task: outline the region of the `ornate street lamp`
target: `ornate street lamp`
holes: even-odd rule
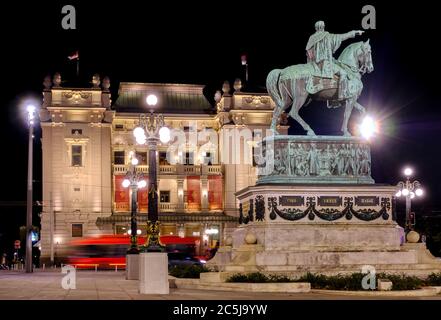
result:
[[[131,212],[130,247],[127,252],[129,254],[138,254],[139,252],[137,237],[138,236],[137,221],[137,199],[138,189],[145,188],[147,184],[142,173],[136,171],[136,167],[138,164],[138,158],[134,157],[132,152],[130,160],[130,166],[129,170],[126,174],[126,178],[123,180],[122,184],[124,188],[130,188],[131,192]]]
[[[33,105],[27,105],[28,121],[29,128],[28,147],[28,169],[27,192],[27,209],[26,232],[26,262],[25,260],[26,273],[33,273],[32,248],[32,209],[33,187],[32,183],[33,177],[33,134],[34,124],[36,116],[36,107]]]
[[[406,203],[406,207],[405,230],[409,232],[412,228],[410,219],[411,207],[411,200],[416,197],[421,197],[424,192],[419,181],[415,180],[413,181],[409,180],[413,173],[412,169],[407,167],[404,171],[404,175],[406,176],[406,181],[402,181],[398,182],[397,186],[399,189],[395,196],[398,198],[405,197]]]
[[[149,161],[148,192],[148,212],[147,231],[148,239],[144,248],[142,249],[146,252],[163,252],[164,248],[159,241],[158,201],[156,156],[158,140],[166,144],[170,139],[170,131],[164,124],[164,117],[160,114],[154,114],[153,109],[157,103],[158,99],[155,95],[151,94],[145,99],[150,109],[150,114],[141,115],[139,119],[139,126],[135,128],[133,132],[137,143],[140,144],[146,144],[149,150],[148,157]]]

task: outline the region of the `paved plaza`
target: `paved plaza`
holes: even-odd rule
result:
[[[319,293],[305,293],[289,294],[236,292],[177,289],[170,289],[170,295],[142,295],[138,293],[138,280],[125,280],[125,271],[93,271],[79,270],[76,274],[76,289],[66,290],[62,288],[61,282],[64,275],[60,269],[42,271],[37,269],[31,274],[27,274],[22,271],[0,271],[0,300],[286,300],[349,299],[396,299],[398,298],[360,297]],[[430,297],[408,297],[403,299],[441,299],[441,295]]]

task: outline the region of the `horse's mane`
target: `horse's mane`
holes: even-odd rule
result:
[[[344,63],[351,61],[355,62],[354,58],[355,58],[354,54],[358,48],[362,45],[363,45],[363,41],[361,41],[359,42],[353,43],[349,45],[346,47],[345,48],[340,55],[337,60]]]

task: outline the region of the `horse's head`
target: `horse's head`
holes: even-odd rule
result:
[[[369,43],[369,40],[365,41],[367,42],[362,42],[358,51],[358,61],[361,73],[369,73],[373,71],[374,69],[372,59],[371,51],[371,47]]]
[[[352,68],[355,71],[357,71],[363,74],[367,72],[369,73],[373,71],[374,69],[372,61],[371,51],[371,47],[369,41],[363,42],[359,42],[351,44],[345,48],[341,54],[338,59],[341,63],[345,64]]]

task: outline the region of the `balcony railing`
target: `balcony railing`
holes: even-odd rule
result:
[[[176,165],[159,165],[159,175],[202,175],[217,175],[222,174],[222,165],[184,165],[178,164]],[[129,169],[129,165],[113,165],[113,171],[115,175],[121,175],[126,174]],[[148,175],[148,165],[138,165],[136,168],[138,172],[141,172]]]
[[[176,211],[177,207],[177,204],[173,203],[159,203],[159,212],[172,212]]]
[[[160,165],[159,168],[159,174],[176,174],[176,166],[170,165]]]
[[[203,165],[202,168],[202,174],[205,175],[217,175],[222,174],[222,166],[220,165]]]
[[[113,165],[113,168],[114,174],[126,174],[129,169],[129,166],[127,165]],[[136,169],[139,173],[140,172],[147,174],[148,172],[148,166],[144,165],[140,165],[136,167]]]

